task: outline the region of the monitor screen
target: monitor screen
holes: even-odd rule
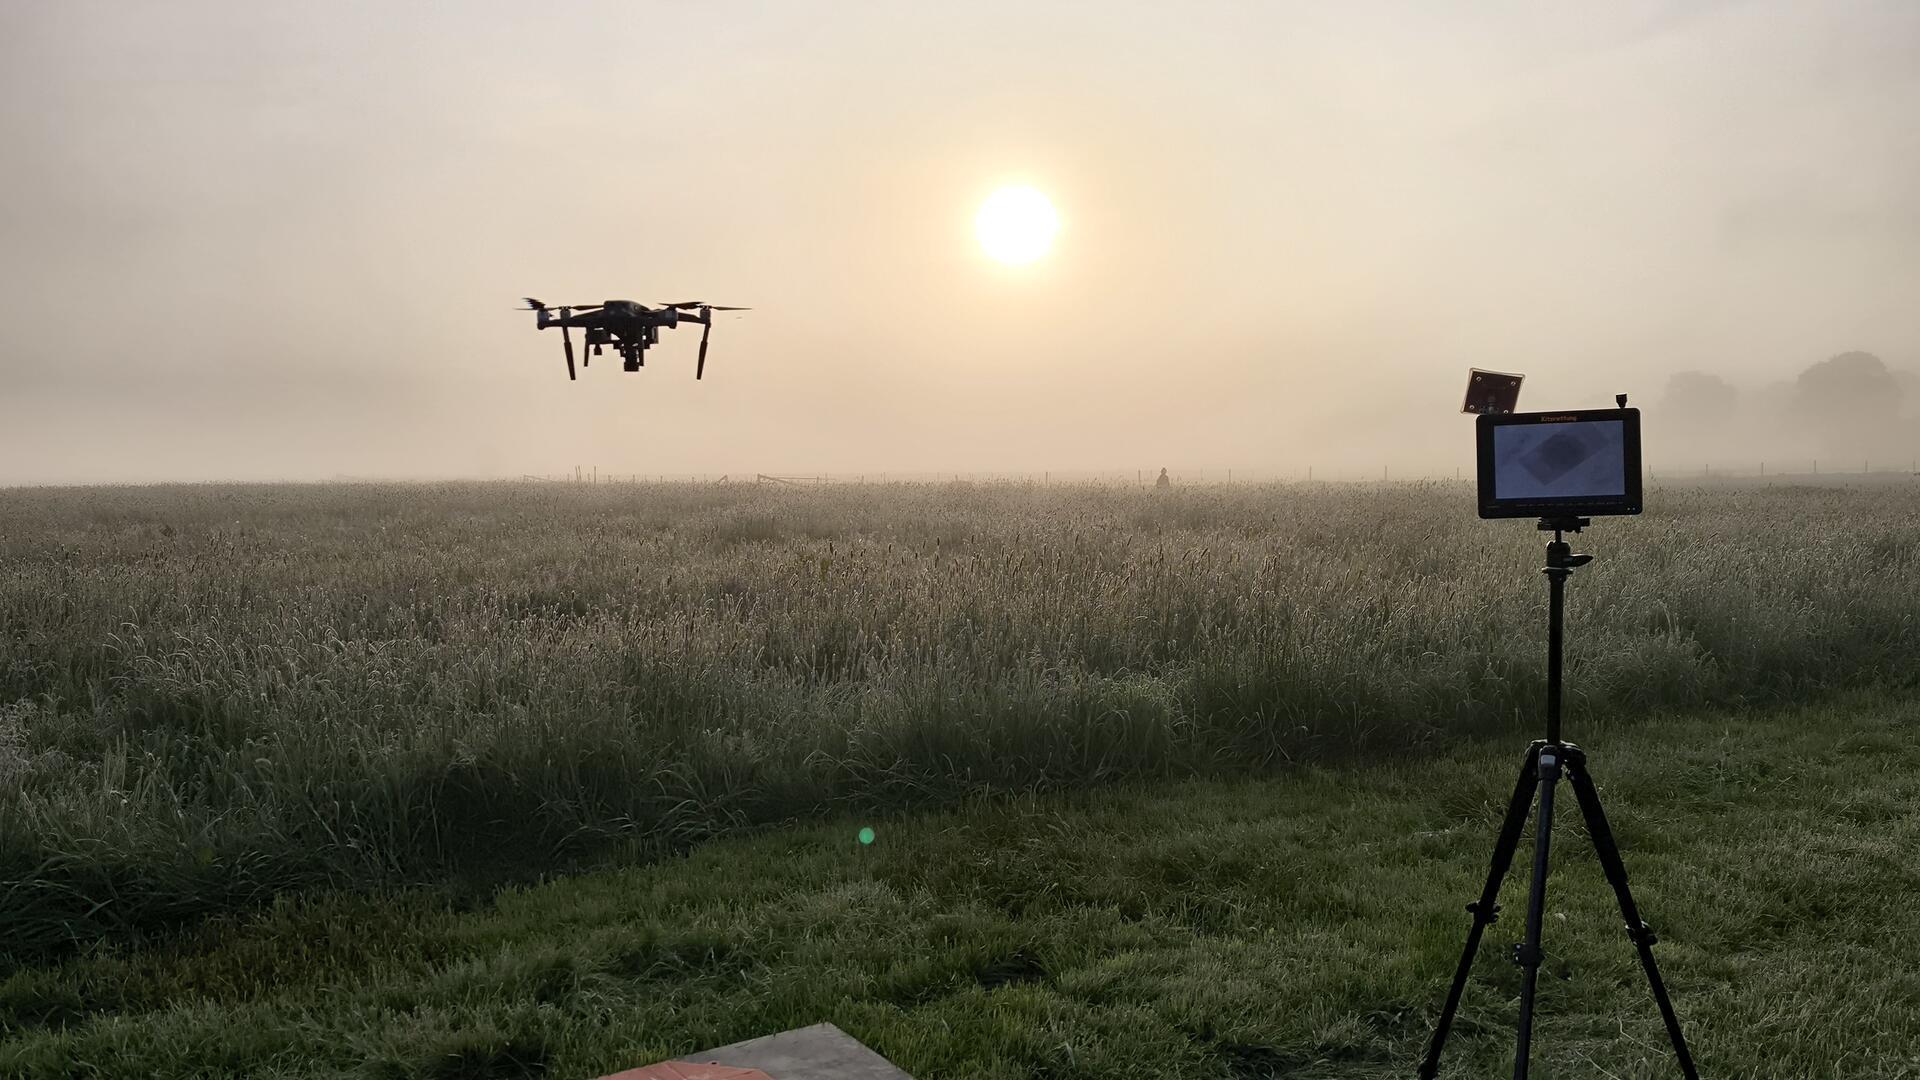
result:
[[[1625,425],[1620,419],[1499,427],[1494,432],[1494,497],[1501,500],[1555,498],[1618,497],[1626,494]]]

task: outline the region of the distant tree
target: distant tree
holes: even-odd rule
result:
[[[1797,391],[1797,384],[1789,378],[1765,383],[1751,390],[1748,395],[1748,412],[1763,423],[1776,424],[1788,417],[1793,412]]]
[[[1913,419],[1920,411],[1920,372],[1902,369],[1894,371],[1893,376],[1902,389],[1902,399],[1905,415]]]
[[[1669,378],[1661,405],[1662,409],[1672,417],[1684,417],[1685,424],[1712,425],[1730,421],[1735,413],[1739,396],[1736,388],[1719,376],[1696,371],[1681,371]]]
[[[1894,446],[1900,439],[1899,425],[1904,387],[1879,357],[1862,351],[1845,352],[1808,367],[1795,383],[1794,408],[1800,419],[1811,426],[1831,450],[1847,453],[1870,453]]]

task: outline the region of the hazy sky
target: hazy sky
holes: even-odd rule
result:
[[[1470,457],[1470,423],[1456,411],[1469,365],[1527,372],[1523,407],[1601,406],[1622,390],[1651,405],[1674,369],[1705,369],[1757,387],[1848,348],[1920,368],[1920,2],[1127,3],[177,3],[0,0],[0,296],[0,482],[556,473],[578,464],[647,473],[1196,468],[1447,468]],[[717,325],[705,382],[691,378],[698,330],[666,331],[641,374],[623,375],[612,355],[568,384],[557,335],[512,308],[523,294],[559,301],[704,299],[756,308]],[[998,184],[1019,181],[1048,193],[1064,224],[1051,256],[1021,269],[993,263],[973,239],[973,211]]]

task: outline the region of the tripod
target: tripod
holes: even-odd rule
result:
[[[1421,1080],[1433,1080],[1484,929],[1499,917],[1498,892],[1508,871],[1536,793],[1539,805],[1524,942],[1514,948],[1513,960],[1523,971],[1513,1080],[1527,1080],[1538,970],[1542,960],[1541,940],[1555,787],[1564,771],[1576,797],[1604,873],[1616,897],[1682,1071],[1687,1080],[1699,1078],[1653,956],[1654,932],[1639,916],[1618,847],[1587,769],[1585,751],[1561,739],[1562,635],[1565,582],[1573,570],[1592,561],[1592,555],[1571,553],[1562,535],[1590,525],[1589,518],[1541,518],[1539,529],[1554,532],[1544,569],[1550,588],[1547,689],[1547,737],[1529,745],[1494,849],[1491,867],[1479,899],[1466,907],[1474,918],[1443,1009],[1419,1073]]]

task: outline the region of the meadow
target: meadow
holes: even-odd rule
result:
[[[1383,1080],[1413,1076],[1460,947],[1521,748],[1494,735],[1437,752],[1234,780],[1122,781],[1092,789],[974,799],[951,811],[851,816],[714,841],[684,855],[503,889],[484,903],[452,906],[426,889],[284,897],[257,913],[217,916],[162,941],[101,946],[0,979],[0,1075],[31,1080],[210,1077],[581,1080],[778,1030],[831,1020],[922,1080],[1158,1080]],[[1913,1080],[1920,1075],[1920,865],[1920,707],[1886,694],[1842,694],[1820,705],[1580,722],[1663,969],[1702,1076],[1746,1080]],[[1555,842],[1533,1076],[1571,1080],[1671,1078],[1680,1075],[1589,844],[1564,817]],[[1521,931],[1528,867],[1518,866],[1501,897],[1508,911],[1483,942],[1443,1077],[1509,1076],[1519,974],[1507,958]]]
[[[29,963],[309,892],[425,887],[479,903],[500,885],[601,862],[660,858],[725,834],[830,815],[948,807],[979,796],[1078,789],[1120,780],[1267,774],[1291,764],[1412,756],[1465,737],[1533,732],[1543,687],[1543,539],[1527,522],[1479,522],[1465,485],[1431,483],[1139,489],[1018,485],[839,486],[478,484],[16,489],[0,495],[0,960]],[[1846,687],[1908,685],[1920,630],[1920,484],[1662,488],[1644,518],[1606,520],[1580,540],[1600,558],[1569,586],[1569,713],[1582,722],[1662,710],[1797,703]]]

